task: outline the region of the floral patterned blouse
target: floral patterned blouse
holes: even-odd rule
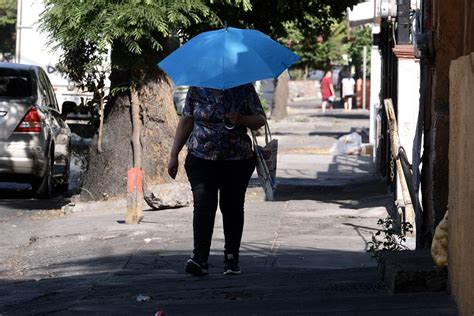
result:
[[[188,152],[199,158],[210,160],[240,160],[253,158],[253,154],[251,140],[247,133],[247,127],[240,125],[233,126],[225,117],[227,113],[238,112],[243,115],[253,115],[258,114],[266,116],[258,96],[252,84],[247,84],[222,91],[196,87],[190,87],[182,113],[183,116],[192,116],[194,120],[193,130],[187,142]]]

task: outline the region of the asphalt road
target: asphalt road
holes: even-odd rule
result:
[[[305,100],[303,108],[290,108],[288,119],[271,123],[272,131],[279,142],[279,168],[276,175],[279,181],[274,202],[264,201],[262,189],[252,184],[247,192],[245,226],[240,258],[243,272],[241,276],[223,276],[222,254],[224,243],[221,213],[217,213],[210,257],[210,276],[195,279],[183,271],[184,263],[192,252],[192,207],[147,212],[140,225],[125,225],[126,200],[111,200],[89,203],[79,201],[69,213],[63,215],[59,208],[67,200],[59,197],[44,201],[36,200],[18,191],[0,193],[0,245],[0,315],[35,315],[152,315],[160,310],[171,315],[456,315],[455,305],[446,292],[430,293],[391,294],[386,292],[379,280],[377,264],[366,251],[368,242],[377,228],[377,219],[385,217],[393,202],[393,196],[387,192],[385,183],[376,177],[371,156],[332,156],[328,151],[341,135],[364,129],[368,122],[367,112],[344,113],[340,109],[321,113],[311,100]]]
[[[0,223],[5,222],[14,217],[26,217],[36,214],[34,213],[52,210],[56,210],[69,203],[69,199],[62,196],[56,196],[50,199],[34,199],[28,185],[24,185],[7,183],[2,183],[0,186]]]

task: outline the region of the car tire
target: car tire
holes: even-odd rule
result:
[[[36,198],[45,199],[50,198],[52,194],[52,190],[53,186],[52,181],[53,176],[52,172],[53,170],[52,166],[52,162],[50,158],[48,158],[48,162],[46,168],[45,173],[42,179],[40,179],[37,183],[32,186],[34,195]]]

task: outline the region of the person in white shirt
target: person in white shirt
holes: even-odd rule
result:
[[[351,111],[352,109],[352,99],[354,95],[355,80],[350,76],[345,78],[342,81],[342,91],[344,102],[344,110],[347,111]]]

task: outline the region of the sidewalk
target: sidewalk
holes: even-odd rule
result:
[[[125,201],[112,201],[80,204],[72,214],[64,216],[56,212],[28,220],[13,218],[2,224],[0,236],[4,259],[0,273],[0,315],[35,314],[74,315],[84,314],[131,315],[152,315],[160,309],[168,315],[381,315],[456,315],[454,306],[447,293],[387,294],[378,278],[376,263],[365,251],[367,242],[376,228],[377,219],[385,217],[391,201],[383,181],[377,176],[371,156],[331,156],[328,150],[338,137],[353,131],[362,131],[368,127],[368,112],[358,111],[347,114],[338,110],[321,114],[314,100],[304,100],[290,105],[288,119],[278,122],[270,122],[274,137],[279,139],[278,184],[274,202],[265,202],[255,175],[251,181],[247,196],[246,217],[241,256],[242,276],[223,276],[223,237],[221,215],[217,215],[210,261],[210,276],[202,278],[190,277],[183,272],[184,263],[192,252],[192,207],[146,213],[141,225],[124,225]],[[144,301],[137,301],[140,294]]]

